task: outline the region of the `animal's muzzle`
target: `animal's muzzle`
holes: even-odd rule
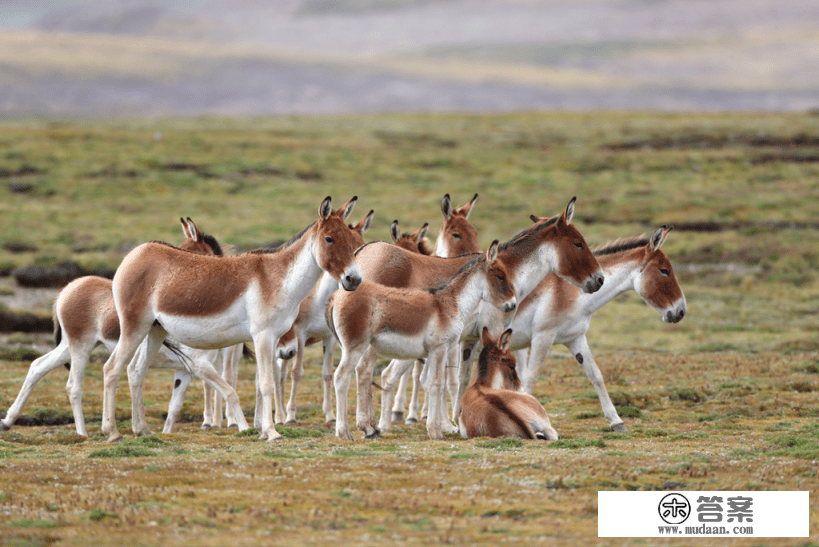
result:
[[[686,313],[685,307],[678,310],[670,310],[665,313],[663,317],[664,321],[670,323],[677,323],[682,320]]]
[[[602,272],[598,272],[591,275],[588,280],[584,284],[582,288],[583,292],[591,294],[597,292],[603,286],[605,278],[604,274]]]
[[[502,309],[503,312],[506,313],[514,311],[516,308],[516,302],[517,301],[513,300],[503,304]]]
[[[362,277],[360,275],[350,274],[345,274],[342,278],[341,284],[344,289],[348,291],[353,291],[357,289],[360,285],[362,281]]]

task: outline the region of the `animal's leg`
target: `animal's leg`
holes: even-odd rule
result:
[[[458,422],[461,410],[461,402],[471,379],[472,373],[472,364],[476,355],[480,350],[480,341],[473,343],[467,343],[463,344],[463,350],[458,368],[458,392],[455,403],[455,407],[453,411],[453,420]]]
[[[107,442],[117,442],[121,440],[122,436],[117,429],[115,415],[116,404],[115,400],[117,383],[123,371],[134,356],[141,342],[147,335],[151,327],[149,322],[139,330],[121,335],[120,339],[103,368],[104,381],[103,402],[102,432],[108,436]]]
[[[259,382],[258,361],[257,364],[257,370],[254,378],[254,382],[256,391],[256,402],[254,412],[254,428],[260,431],[262,426],[261,425],[261,391],[259,386]]]
[[[210,413],[210,419],[203,420],[203,430],[206,424],[211,427],[220,428],[223,418],[223,397],[208,383],[203,381],[203,389],[205,393],[205,404],[209,403]],[[222,354],[221,350],[208,350],[210,351],[198,352],[196,359],[206,361],[215,372],[221,376],[224,368],[222,358]]]
[[[392,399],[394,395],[396,384],[400,385],[409,375],[409,373],[415,361],[413,360],[393,360],[383,371],[381,377],[382,396],[381,411],[381,415],[378,427],[381,432],[388,432],[391,428],[392,419],[395,419],[395,405],[392,404]],[[387,410],[393,408],[392,414]]]
[[[132,402],[132,430],[137,436],[153,434],[146,424],[142,388],[147,371],[155,359],[163,342],[167,337],[167,333],[161,326],[153,326],[135,358],[128,366],[128,373]]]
[[[279,415],[283,416],[284,409],[280,399],[276,401],[277,392],[281,389],[279,370],[273,358],[277,339],[266,334],[254,338],[254,345],[256,349],[258,379],[261,403],[260,416],[261,425],[260,438],[271,441],[280,440],[282,436],[276,431],[273,421],[273,406],[276,405]]]
[[[238,344],[228,348],[221,349],[222,355],[223,367],[222,377],[235,391],[237,387],[238,371],[238,367],[242,354],[244,344]],[[229,429],[238,427],[238,417],[234,413],[230,405],[226,405],[225,411],[227,420],[227,425]]]
[[[211,360],[206,358],[195,360],[192,366],[193,373],[198,377],[213,390],[215,395],[220,400],[224,399],[226,402],[226,406],[236,418],[238,427],[240,431],[248,430],[248,425],[243,415],[239,399],[236,392],[230,384],[223,379],[220,373],[212,364]]]
[[[341,438],[347,440],[352,440],[348,420],[348,393],[353,373],[366,347],[362,348],[361,347],[345,348],[342,344],[342,353],[341,360],[334,374],[334,383],[336,398],[336,435]]]
[[[377,353],[371,345],[364,353],[356,366],[357,390],[357,402],[356,423],[357,427],[365,433],[365,438],[375,438],[380,436],[380,431],[375,425],[376,421],[374,413],[372,388],[373,376],[373,371],[377,357]]]
[[[31,394],[34,387],[47,373],[71,361],[71,354],[67,339],[63,338],[60,344],[55,348],[46,354],[34,360],[30,366],[22,387],[16,399],[8,409],[5,417],[0,423],[0,431],[6,431],[11,427],[22,412],[23,408]],[[81,435],[79,429],[76,431]]]
[[[566,344],[567,347],[581,365],[588,378],[592,383],[598,395],[605,416],[609,421],[611,427],[613,431],[623,432],[627,431],[623,421],[619,416],[612,402],[606,389],[602,375],[590,351],[585,334]]]
[[[323,364],[322,368],[323,388],[323,410],[325,414],[325,422],[330,423],[334,422],[336,418],[334,413],[332,397],[333,395],[333,354],[336,343],[335,336],[330,336],[324,340],[323,349]]]
[[[431,350],[426,361],[426,365],[427,371],[422,377],[426,393],[426,397],[429,401],[429,411],[427,423],[427,428],[430,438],[434,440],[442,440],[444,437],[442,419],[443,413],[441,407],[441,393],[444,389],[445,369],[447,348],[444,345]]]
[[[284,360],[276,358],[274,366],[278,373],[278,388],[283,394],[285,390],[285,384],[287,372],[288,360]],[[277,425],[284,424],[285,418],[285,412],[279,412],[278,407],[274,407],[274,421]]]
[[[179,370],[175,370],[172,395],[169,405],[167,416],[163,429],[163,433],[172,433],[175,424],[178,418],[182,408],[186,391],[192,379],[191,375],[186,372]]]
[[[289,424],[297,422],[296,415],[296,395],[299,384],[303,376],[303,365],[304,345],[300,336],[297,340],[297,351],[293,363],[291,374],[291,391],[287,406],[285,423]],[[284,371],[284,367],[282,367],[282,374]]]
[[[420,421],[418,417],[420,403],[421,377],[425,364],[425,360],[419,359],[414,361],[412,372],[412,386],[411,399],[407,417],[405,423],[409,425],[416,424]]]
[[[410,378],[411,378],[411,368],[409,368],[401,376],[398,383],[392,407],[392,412],[391,421],[399,421],[404,419],[404,413],[407,402],[407,390]],[[383,383],[384,373],[392,366],[392,362],[382,373],[382,381]]]
[[[203,392],[203,422],[200,429],[206,430],[211,429],[215,420],[214,395],[214,390],[204,381],[202,382]]]
[[[554,341],[554,335],[547,333],[536,333],[532,339],[528,362],[524,369],[521,379],[521,391],[528,394],[532,394],[541,371],[541,367]]]
[[[529,359],[529,348],[524,348],[522,349],[513,351],[516,361],[516,369],[519,379],[526,375],[526,371],[528,367]]]
[[[461,360],[460,358],[461,352],[460,348],[461,344],[456,343],[451,346],[447,353],[446,362],[444,372],[445,389],[441,389],[441,404],[440,408],[441,414],[440,418],[444,433],[457,433],[458,429],[449,418],[447,411],[447,394],[449,394],[452,402],[453,415],[453,419],[458,419],[454,415],[457,410],[459,413],[458,396],[458,367]]]

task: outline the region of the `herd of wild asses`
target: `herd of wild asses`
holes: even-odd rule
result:
[[[671,229],[663,225],[649,238],[628,238],[591,250],[573,223],[574,197],[557,217],[530,217],[531,224],[503,244],[496,239],[485,251],[479,246],[476,228],[468,220],[478,196],[456,209],[447,194],[440,203],[444,219],[434,249],[427,244],[428,223],[413,233],[401,233],[396,220],[390,228],[391,243],[363,240],[374,218],[371,210],[358,224],[346,224],[358,199],[354,197],[335,210],[328,196],[319,205],[318,219],[280,246],[226,257],[215,237],[203,234],[190,218],[180,219],[186,240],[178,247],[155,241],[139,245],[125,257],[112,280],[89,275],[70,282],[54,302],[56,348],[32,362],[19,394],[0,423],[0,430],[8,430],[19,416],[36,383],[51,370],[71,363],[67,390],[78,434],[88,436],[82,406],[82,382],[92,349],[101,342],[111,353],[104,367],[102,430],[111,443],[122,439],[114,420],[116,384],[127,365],[132,401],[132,428],[136,435],[151,434],[145,419],[142,386],[149,367],[175,369],[173,393],[163,432],[171,432],[192,375],[205,384],[204,428],[221,425],[223,409],[229,427],[248,428],[236,391],[237,367],[247,341],[253,343],[257,365],[255,426],[264,440],[281,440],[274,424],[296,422],[296,393],[302,374],[304,347],[322,341],[325,421],[335,422],[336,436],[352,441],[346,402],[353,371],[357,379],[356,425],[369,439],[389,430],[393,420],[403,420],[408,380],[414,383],[407,424],[419,420],[419,383],[427,393],[421,415],[433,440],[458,431],[463,437],[502,436],[553,440],[558,438],[542,405],[531,395],[546,356],[554,343],[564,344],[582,367],[597,392],[605,416],[614,431],[627,430],[609,396],[586,339],[592,313],[624,291],[632,289],[667,322],[679,322],[686,314],[686,302],[669,260],[661,248]],[[393,359],[381,374],[381,417],[376,419],[372,390],[375,362],[379,355]],[[291,392],[285,409],[284,382],[289,360],[293,360]],[[342,358],[334,371],[333,354],[338,342]],[[478,354],[478,373],[471,386],[472,362]]]

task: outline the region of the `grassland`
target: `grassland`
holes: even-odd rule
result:
[[[387,239],[389,225],[396,217],[404,228],[440,221],[439,200],[447,192],[459,203],[481,194],[471,217],[484,243],[513,235],[528,224],[528,214],[553,215],[577,194],[576,223],[592,245],[651,231],[663,223],[678,225],[665,244],[688,300],[688,316],[678,325],[666,325],[632,293],[599,311],[588,337],[629,433],[608,432],[592,388],[575,361],[558,356],[549,359],[536,391],[565,442],[546,444],[452,438],[431,443],[420,426],[401,426],[377,442],[339,442],[322,422],[317,351],[308,352],[298,426],[284,430],[287,440],[273,446],[229,431],[198,431],[199,395],[191,393],[184,411],[190,420],[176,433],[106,445],[92,422],[90,439],[75,437],[72,425],[18,427],[0,435],[0,543],[14,545],[203,544],[498,544],[502,542],[574,545],[596,543],[596,491],[608,489],[811,490],[811,540],[817,542],[819,339],[819,284],[816,252],[819,187],[819,117],[808,115],[515,114],[487,116],[391,116],[74,123],[4,122],[0,134],[0,261],[6,271],[17,265],[75,260],[87,267],[115,267],[129,247],[148,239],[181,240],[178,216],[190,216],[205,230],[242,250],[285,238],[312,222],[321,198],[361,196],[354,217],[377,211],[370,239]],[[46,335],[13,334],[0,358],[0,413],[17,394],[34,348],[45,348]],[[65,370],[39,384],[25,414],[63,423],[69,410],[64,394]],[[159,431],[171,386],[167,373],[151,373],[146,392],[150,426]],[[83,398],[90,420],[100,417],[102,353],[90,365]],[[248,415],[252,415],[252,365],[243,365],[239,391]],[[4,281],[0,297],[7,304],[27,292]],[[808,541],[767,539],[736,544],[801,545]],[[130,401],[121,387],[117,414],[127,421]],[[30,308],[47,314],[47,291]],[[599,540],[600,544],[645,544],[644,540]]]

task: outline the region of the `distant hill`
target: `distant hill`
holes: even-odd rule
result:
[[[38,2],[0,1],[0,112],[4,116],[87,116],[246,115],[391,111],[483,111],[573,109],[742,110],[804,110],[819,107],[819,4],[813,0],[774,1],[638,0],[295,0],[224,2],[215,0],[148,2],[138,0]]]

